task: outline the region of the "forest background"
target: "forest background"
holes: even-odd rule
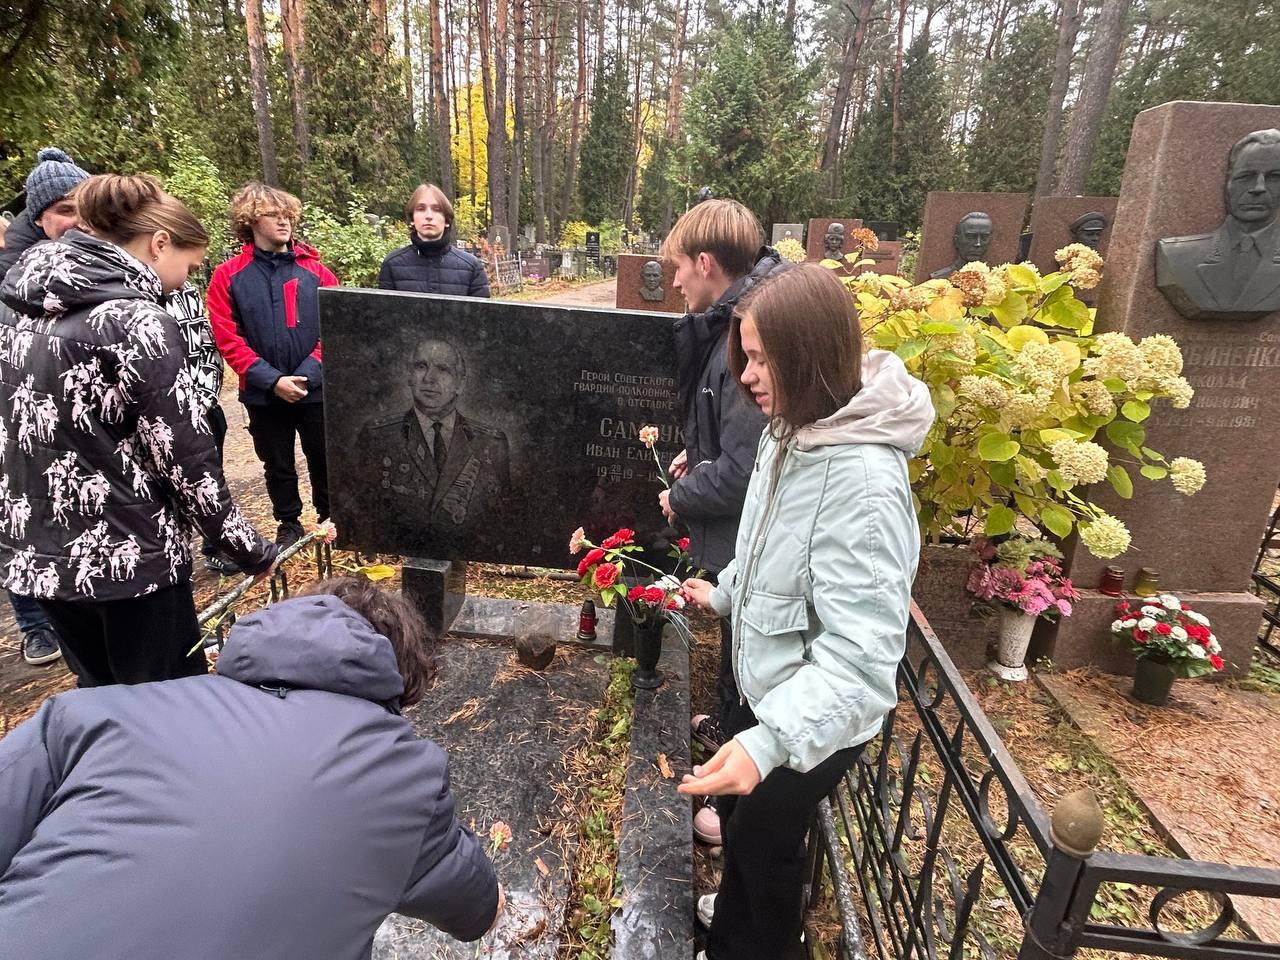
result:
[[[388,229],[415,183],[435,179],[457,200],[458,235],[468,239],[487,224],[532,225],[538,241],[579,243],[588,223],[614,236],[623,225],[661,236],[704,186],[747,203],[763,222],[802,222],[810,216],[858,216],[917,228],[928,189],[1114,195],[1118,188],[1133,117],[1146,107],[1174,99],[1275,102],[1280,88],[1280,22],[1269,0],[793,0],[784,3],[682,0],[5,0],[0,14],[0,189],[16,194],[41,145],[60,145],[91,171],[157,172],[215,231],[223,224],[229,192],[246,179],[261,178],[299,194],[307,204],[308,234],[336,264],[364,262],[386,246]]]

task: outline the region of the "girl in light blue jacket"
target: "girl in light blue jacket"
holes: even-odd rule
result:
[[[715,586],[694,578],[683,585],[688,599],[733,620],[733,667],[742,698],[724,731],[733,738],[679,787],[681,793],[725,797],[721,809],[725,856],[719,893],[699,900],[699,918],[709,926],[707,960],[773,960],[802,956],[803,837],[819,800],[831,792],[896,702],[896,667],[903,654],[920,543],[908,477],[908,460],[918,450],[935,418],[927,390],[892,353],[874,350],[863,356],[858,320],[850,295],[832,272],[816,265],[799,266],[761,284],[736,308],[729,339],[730,367],[770,421],[761,439],[734,555]]]

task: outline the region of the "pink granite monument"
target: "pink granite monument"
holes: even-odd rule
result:
[[[622,254],[618,256],[615,308],[623,309],[678,313],[685,313],[685,303],[683,297],[673,286],[675,263],[657,257],[638,254]]]
[[[915,281],[920,283],[932,277],[945,276],[966,262],[981,261],[994,265],[1016,261],[1019,249],[1019,240],[1026,212],[1027,194],[1018,193],[935,192],[928,193],[925,206],[921,244]]]

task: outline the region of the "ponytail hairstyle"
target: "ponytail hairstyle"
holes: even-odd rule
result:
[[[192,212],[180,201],[166,193],[157,179],[149,175],[128,176],[112,175],[98,175],[90,177],[78,185],[74,193],[80,219],[94,234],[119,245],[126,245],[138,236],[152,234],[161,230],[167,231],[176,247],[186,249],[208,247],[209,236]]]

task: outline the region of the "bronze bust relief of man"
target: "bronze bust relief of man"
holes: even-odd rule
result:
[[[660,302],[664,300],[664,293],[662,285],[663,277],[662,265],[659,261],[650,259],[642,267],[640,273],[641,286],[639,291],[643,300],[653,302]]]
[[[841,260],[844,255],[845,225],[839,221],[835,221],[828,225],[824,240],[824,257],[828,259]]]
[[[1214,233],[1159,239],[1156,254],[1156,285],[1186,319],[1251,320],[1280,310],[1280,228],[1275,223],[1280,206],[1280,129],[1250,132],[1231,148],[1224,194],[1227,216]]]
[[[952,263],[930,274],[931,279],[946,278],[970,262],[986,262],[987,252],[993,235],[993,220],[989,214],[979,211],[966,213],[957,223],[953,232],[953,246],[955,253],[955,259]]]
[[[1072,222],[1068,228],[1074,242],[1082,244],[1098,251],[1107,223],[1106,216],[1100,212],[1093,211],[1085,213]]]

